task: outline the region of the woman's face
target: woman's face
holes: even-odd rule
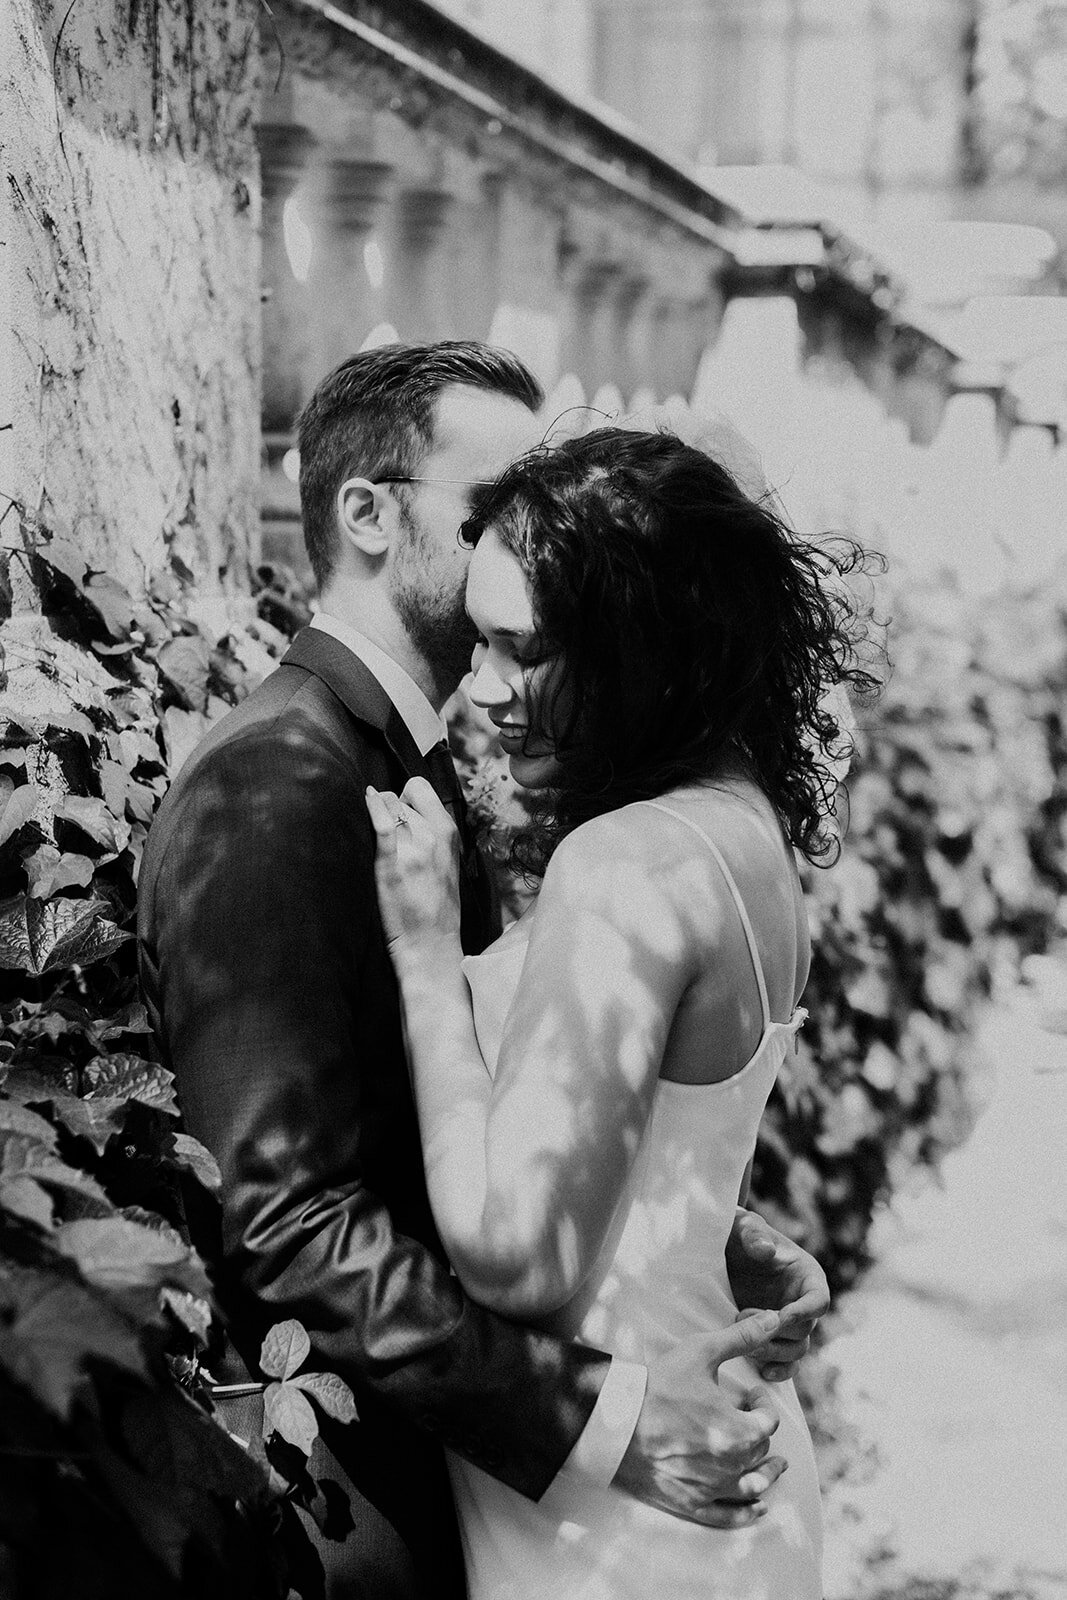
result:
[[[551,786],[558,772],[552,729],[545,725],[550,697],[547,692],[558,682],[559,657],[547,656],[537,632],[531,593],[519,560],[506,549],[492,530],[484,532],[471,557],[467,579],[466,608],[479,636],[472,655],[473,680],[468,690],[473,703],[485,709],[498,732],[515,782],[531,790]]]

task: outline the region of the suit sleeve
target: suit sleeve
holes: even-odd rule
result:
[[[222,1168],[222,1238],[216,1272],[221,1302],[249,1344],[278,1319],[297,1317],[311,1335],[315,1363],[341,1375],[358,1394],[372,1391],[407,1418],[517,1490],[536,1499],[563,1464],[587,1422],[610,1362],[608,1356],[513,1325],[467,1300],[442,1258],[404,1231],[405,1183],[395,1164],[412,1166],[407,1188],[423,1189],[414,1109],[405,1148],[394,1151],[387,1206],[376,1191],[383,1133],[408,1097],[395,990],[381,935],[373,873],[373,838],[359,782],[337,752],[311,739],[272,740],[253,734],[216,748],[173,798],[142,912],[142,964],[188,1129],[213,1151]]]

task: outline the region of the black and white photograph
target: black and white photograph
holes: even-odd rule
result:
[[[0,1600],[1067,1600],[1067,0],[0,0]]]

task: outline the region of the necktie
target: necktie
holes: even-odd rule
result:
[[[459,832],[461,851],[461,894],[463,947],[469,954],[478,951],[499,931],[500,918],[498,898],[492,878],[478,848],[470,825],[466,800],[446,741],[442,740],[424,756],[428,778],[438,796],[452,816]]]
[[[460,833],[464,852],[468,851],[472,843],[468,822],[466,800],[446,741],[442,739],[425,756],[428,777],[436,793],[452,816]]]

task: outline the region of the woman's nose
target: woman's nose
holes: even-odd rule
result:
[[[487,658],[479,666],[473,677],[468,693],[473,703],[485,709],[495,708],[507,704],[512,697],[513,692],[510,686],[490,664]]]

